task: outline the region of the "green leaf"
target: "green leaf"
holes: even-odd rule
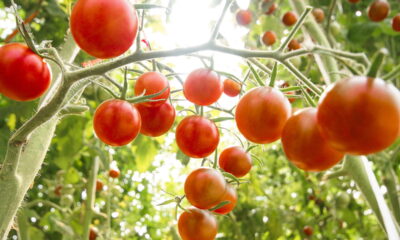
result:
[[[180,160],[183,165],[185,166],[189,163],[190,159],[190,157],[186,155],[180,150],[178,150],[176,154],[176,159]]]
[[[137,139],[135,140],[133,148],[133,153],[135,156],[136,167],[139,172],[144,172],[148,170],[154,158],[157,154],[158,147],[156,141],[149,137],[143,136],[144,135],[139,135]]]

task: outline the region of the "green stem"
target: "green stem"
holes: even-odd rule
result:
[[[400,223],[400,202],[399,195],[397,191],[397,186],[399,186],[397,179],[397,177],[391,165],[389,165],[386,169],[385,174],[385,178],[384,176],[383,182],[387,189],[387,194],[392,207],[392,211],[396,220],[399,225]]]
[[[395,67],[392,71],[387,74],[383,76],[382,75],[382,79],[386,80],[387,81],[395,80],[393,79],[400,75],[400,63],[399,65]]]
[[[270,87],[274,87],[277,74],[277,70],[278,66],[276,61],[274,64],[274,65],[271,75],[270,81],[269,84]]]
[[[366,76],[373,78],[379,77],[378,76],[379,72],[384,63],[385,58],[388,53],[386,49],[382,49],[376,53],[373,58],[372,62],[367,71]]]
[[[227,10],[233,1],[234,0],[226,0],[225,3],[223,10],[215,26],[211,35],[210,41],[215,41],[216,37],[217,38],[221,24],[225,16]]]

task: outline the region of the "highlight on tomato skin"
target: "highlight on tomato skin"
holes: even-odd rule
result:
[[[207,168],[203,167],[195,170],[190,173],[186,179],[184,185],[184,189],[185,195],[190,204],[200,209],[209,209],[214,207],[218,205],[221,201],[224,196],[227,189],[227,184],[225,180],[223,175],[218,171],[212,168]]]
[[[344,156],[344,154],[332,148],[325,138],[321,134],[317,122],[317,110],[314,108],[305,108],[297,112],[289,118],[284,127],[281,140],[282,142],[283,149],[288,160],[298,167],[306,171],[324,171],[336,165]]]
[[[189,208],[188,210],[183,212],[180,216],[178,220],[178,229],[180,237],[184,240],[214,240],[217,234],[218,226],[216,218],[208,211],[195,208]]]
[[[162,74],[158,72],[148,72],[141,75],[137,80],[134,87],[134,91],[136,96],[144,94],[145,96],[159,93],[164,90],[160,95],[148,99],[154,101],[148,101],[136,104],[148,107],[157,107],[163,105],[167,101],[170,94],[170,90],[169,83],[166,77]]]
[[[24,44],[18,43],[10,43],[0,47],[0,93],[7,97],[16,101],[32,101],[42,96],[46,92],[50,85],[51,81],[51,73],[47,63],[42,60],[44,59],[35,53]]]
[[[220,214],[225,215],[232,211],[235,207],[237,203],[237,194],[235,188],[228,184],[227,187],[227,189],[224,195],[221,199],[221,202],[230,202],[213,211],[214,212]]]
[[[238,146],[234,146],[226,148],[221,152],[221,153],[219,157],[219,164],[220,168],[238,178],[245,176],[251,170],[252,166],[252,160],[249,154],[242,148]]]
[[[371,78],[363,76],[358,76],[345,79],[337,82],[325,91],[320,100],[317,116],[318,122],[322,135],[327,139],[331,146],[339,151],[355,155],[367,155],[381,151],[388,147],[398,138],[398,134],[400,130],[400,92],[396,87],[378,78]]]
[[[162,135],[169,131],[174,123],[176,114],[175,108],[168,102],[166,102],[160,106],[156,107],[147,107],[140,104],[135,105],[140,114],[141,120],[142,125],[141,126],[140,133],[147,136],[153,137],[157,137]]]

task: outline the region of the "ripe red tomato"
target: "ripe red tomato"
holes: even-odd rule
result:
[[[291,114],[291,106],[287,98],[277,89],[269,87],[258,87],[250,91],[241,98],[237,106],[235,117],[236,123],[239,130],[245,138],[255,143],[264,144],[274,142],[280,138],[285,123]]]
[[[361,0],[347,0],[351,3],[357,3]]]
[[[139,104],[136,105],[137,109],[140,113],[142,125],[141,126],[140,133],[147,136],[154,137],[160,136],[166,133],[172,126],[174,122],[176,113],[174,107],[168,102],[166,102],[160,106],[156,107],[146,107]]]
[[[120,146],[125,145],[129,143],[135,139],[139,132],[141,127],[141,120],[140,115],[136,108],[131,104],[125,101],[121,100],[113,99],[115,100],[109,100],[104,102],[96,109],[93,120],[94,128],[97,136],[105,143],[112,146]]]
[[[213,211],[213,212],[225,215],[232,211],[235,207],[237,202],[237,195],[236,191],[232,186],[228,184],[227,187],[227,189],[223,197],[221,198],[221,202],[228,201],[229,201],[229,203]]]
[[[392,22],[392,29],[395,31],[400,32],[400,14],[397,14],[397,15],[393,17]]]
[[[18,43],[11,43],[0,47],[0,93],[9,98],[18,101],[30,101],[39,98],[49,87],[51,80],[51,75],[48,67],[41,57],[36,54],[25,45]]]
[[[236,19],[238,24],[244,26],[249,25],[252,21],[252,15],[251,11],[247,10],[239,10],[236,14]]]
[[[109,176],[112,178],[118,178],[120,174],[120,172],[118,170],[114,169],[110,169],[109,172]]]
[[[90,228],[89,236],[89,240],[96,240],[98,235],[98,230],[94,228]]]
[[[133,43],[136,37],[138,26],[138,22],[137,15],[133,6],[128,0],[78,0],[72,11],[70,21],[70,26],[72,34],[76,42],[82,50],[95,57],[100,58],[110,58],[119,56],[128,50]]]
[[[225,94],[231,97],[235,97],[235,96],[239,95],[239,94],[241,90],[241,85],[235,81],[230,79],[225,79],[223,83],[223,90]]]
[[[184,186],[184,190],[187,200],[194,206],[200,209],[209,209],[215,206],[221,202],[222,198],[225,194],[226,189],[227,185],[223,176],[220,172],[214,169],[210,168],[198,168],[190,173],[186,179]]]
[[[213,71],[209,69],[197,69],[189,74],[189,75],[185,81],[183,87],[184,97],[185,95],[186,99],[198,105],[204,106],[211,105],[219,99],[222,94],[223,90],[223,85],[218,75]]]
[[[250,155],[243,149],[240,147],[235,146],[224,149],[219,156],[219,164],[220,168],[229,173],[239,178],[244,176],[251,170],[252,166],[252,161]]]
[[[62,191],[62,186],[57,186],[54,191],[54,194],[58,197],[60,197],[62,194],[61,189]]]
[[[183,153],[190,157],[197,158],[203,158],[210,155],[217,148],[219,141],[219,132],[214,122],[210,120],[200,116],[188,116],[181,121],[177,127],[176,132],[176,141],[178,146]]]
[[[322,136],[318,128],[317,119],[317,110],[313,108],[307,108],[300,111],[298,111],[287,121],[282,134],[282,143],[284,151],[289,161],[298,167],[306,171],[323,171],[328,169],[335,165],[343,158],[344,154],[333,149],[326,140]]]
[[[288,11],[290,12],[285,13],[282,19],[282,21],[286,26],[290,26],[294,25],[297,21],[297,15],[292,11]]]
[[[293,39],[289,42],[288,47],[288,48],[291,52],[291,50],[297,50],[301,48],[301,44],[295,39]]]
[[[389,146],[395,141],[398,136],[400,125],[400,91],[390,84],[386,84],[382,79],[359,76],[340,81],[336,83],[324,93],[320,100],[317,116],[318,122],[323,136],[327,138],[332,147],[343,152],[356,155],[365,155],[381,151]]]
[[[314,235],[313,234],[313,230],[311,226],[305,226],[303,229],[304,234],[308,236]]]
[[[191,208],[181,214],[178,221],[178,230],[182,240],[214,240],[217,234],[218,225],[216,219],[212,214],[207,211],[194,208]]]
[[[375,0],[369,7],[368,12],[368,16],[371,21],[378,22],[383,21],[388,15],[390,11],[390,7],[389,3],[385,0]]]
[[[148,107],[155,107],[160,106],[166,102],[169,96],[170,92],[169,83],[166,77],[160,73],[156,72],[147,72],[139,77],[134,87],[135,95],[140,95],[146,93],[143,95],[149,95],[158,93],[167,88],[163,93],[157,96],[150,99],[151,100],[158,100],[160,101],[138,103],[141,105]]]
[[[96,191],[98,192],[102,191],[104,186],[103,182],[99,181],[101,180],[96,180]]]
[[[319,8],[314,8],[316,9],[313,9],[312,13],[315,19],[318,23],[322,23],[324,21],[325,15],[323,10]]]
[[[269,46],[273,45],[276,41],[277,37],[275,33],[272,31],[267,31],[263,34],[262,38],[262,42],[266,45]]]

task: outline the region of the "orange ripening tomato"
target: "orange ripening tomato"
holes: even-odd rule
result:
[[[121,100],[113,99],[115,100],[108,100],[99,105],[95,112],[93,119],[93,123],[95,132],[99,139],[105,143],[112,146],[122,146],[127,144],[134,140],[138,134],[140,130],[141,126],[141,119],[139,113],[135,107],[128,102]]]
[[[220,172],[214,169],[210,168],[198,168],[190,173],[186,179],[184,186],[184,190],[187,200],[194,206],[200,209],[209,209],[214,207],[220,203],[227,189],[227,185],[223,176]]]
[[[219,164],[220,168],[229,173],[239,178],[244,176],[251,170],[252,166],[252,161],[250,156],[245,150],[240,147],[236,146],[232,146],[234,147],[229,147],[223,150],[220,155],[219,158]]]
[[[224,195],[221,200],[221,203],[226,201],[230,203],[228,203],[217,209],[213,211],[213,212],[225,215],[232,211],[235,207],[237,202],[237,195],[236,191],[232,186],[228,184],[227,187],[227,189]]]
[[[272,14],[276,11],[277,7],[278,7],[276,3],[274,3],[269,7],[268,12],[267,10],[265,14],[270,15]]]
[[[235,118],[238,129],[245,138],[255,143],[264,144],[273,142],[280,139],[283,128],[287,120],[291,114],[291,106],[287,98],[277,89],[265,86],[266,87],[258,87],[253,89],[247,93],[240,99],[236,109]]]
[[[174,107],[170,103],[166,102],[160,106],[156,107],[147,107],[137,104],[136,107],[140,114],[141,118],[141,123],[142,123],[140,131],[141,134],[152,137],[157,137],[162,135],[166,133],[172,126],[174,122],[176,113]]]
[[[109,172],[109,176],[112,178],[118,178],[120,174],[120,172],[118,170],[114,169],[110,169]]]
[[[209,69],[205,69],[201,68],[193,71],[188,76],[184,83],[183,87],[183,91],[185,98],[191,102],[201,106],[205,106],[210,105],[214,103],[219,99],[222,94],[223,90],[223,85],[218,75],[213,71]]]
[[[301,48],[301,44],[295,39],[293,39],[289,42],[288,47],[288,48],[291,52],[291,50],[297,50]]]
[[[393,17],[392,22],[392,29],[397,32],[400,32],[400,14],[397,14],[397,15]]]
[[[294,25],[297,21],[297,15],[292,11],[290,11],[285,13],[282,19],[282,21],[286,26],[290,26]]]
[[[138,21],[136,12],[132,4],[127,0],[78,0],[73,9],[71,14],[70,23],[71,32],[78,46],[83,50],[94,57],[103,59],[116,57],[127,51],[131,46],[136,38],[138,27]]]
[[[317,110],[314,108],[307,108],[300,111],[297,111],[287,122],[283,130],[282,137],[282,143],[284,151],[289,161],[298,167],[306,171],[323,171],[328,169],[337,164],[344,156],[344,154],[333,149],[326,140],[322,137],[317,124]]]
[[[51,75],[48,66],[39,55],[36,54],[24,44],[16,43],[11,43],[0,47],[0,93],[9,98],[18,101],[29,101],[34,100],[43,95],[50,85],[51,81]]]
[[[235,96],[239,95],[239,94],[241,90],[241,85],[235,81],[231,79],[225,79],[223,83],[223,90],[225,94],[231,97],[235,97]]]
[[[247,10],[239,10],[236,14],[236,19],[238,24],[244,26],[246,26],[250,24],[252,20],[252,15],[251,11]]]
[[[322,95],[318,108],[317,119],[323,136],[328,140],[332,147],[342,152],[357,155],[365,155],[378,152],[388,147],[397,139],[400,129],[400,93],[398,89],[391,84],[387,84],[381,79],[362,76],[357,76],[337,82]]]
[[[104,186],[103,182],[99,181],[101,180],[96,180],[96,191],[98,192],[102,191]]]
[[[166,77],[160,73],[156,72],[148,72],[141,75],[136,82],[134,89],[135,95],[141,95],[144,93],[145,96],[148,95],[156,94],[164,90],[161,94],[155,97],[150,98],[150,100],[159,100],[157,101],[150,101],[146,102],[138,103],[138,105],[142,105],[148,107],[155,107],[160,106],[166,102],[169,96],[170,92],[169,83]],[[165,90],[163,89],[168,88]]]
[[[319,8],[314,8],[316,9],[313,9],[312,13],[316,21],[316,22],[321,23],[324,21],[325,15],[323,10]]]
[[[210,155],[217,148],[219,141],[219,132],[214,122],[210,120],[200,116],[188,116],[181,121],[177,127],[176,132],[176,141],[179,148],[183,153],[190,157],[195,158],[203,158]]]
[[[313,234],[313,230],[311,226],[305,226],[303,229],[304,234],[308,236],[314,235]]]
[[[184,240],[214,240],[217,234],[218,225],[215,217],[211,213],[207,211],[194,208],[191,208],[181,214],[178,221],[178,229],[180,237]]]
[[[388,16],[390,11],[390,7],[389,3],[385,0],[376,0],[369,6],[368,11],[368,16],[371,21],[378,22],[382,21]]]
[[[274,44],[276,41],[277,37],[275,33],[276,32],[271,31],[267,31],[263,34],[262,39],[262,41],[266,46],[270,46]]]

